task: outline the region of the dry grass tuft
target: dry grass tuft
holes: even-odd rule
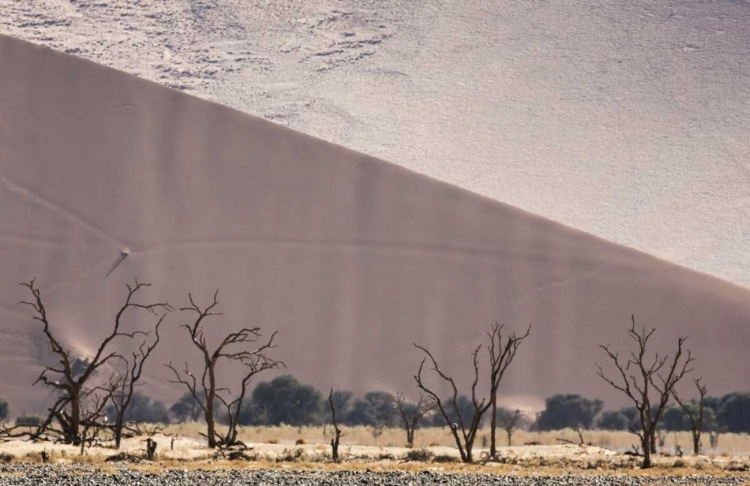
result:
[[[407,452],[404,457],[404,460],[408,461],[417,462],[429,462],[433,460],[435,456],[433,452],[423,447],[422,448],[412,449]]]
[[[391,446],[403,443],[403,431],[399,429],[381,429],[375,438],[368,427],[345,428],[345,441],[341,447],[342,463],[332,463],[330,452],[330,432],[320,427],[248,427],[242,429],[240,437],[250,448],[241,452],[208,450],[204,440],[196,440],[176,434],[177,429],[192,434],[202,430],[199,424],[184,424],[167,431],[171,436],[156,435],[155,439],[159,444],[156,461],[151,462],[144,460],[144,445],[141,438],[126,439],[120,452],[108,447],[89,448],[82,457],[78,448],[70,446],[13,441],[0,444],[0,464],[4,461],[42,462],[41,453],[45,448],[51,462],[77,462],[104,469],[129,468],[147,471],[158,471],[171,468],[188,469],[276,468],[293,469],[337,470],[418,471],[426,470],[474,473],[543,474],[552,476],[573,472],[577,474],[604,473],[654,476],[704,474],[715,476],[741,475],[750,470],[746,452],[738,454],[737,450],[750,451],[750,437],[723,435],[720,443],[727,449],[712,450],[710,456],[692,456],[676,457],[669,452],[683,441],[690,442],[689,434],[671,434],[663,453],[654,456],[655,468],[644,473],[638,468],[641,458],[624,454],[635,439],[631,434],[597,431],[584,434],[586,442],[609,444],[610,448],[582,445],[561,444],[556,439],[562,437],[577,438],[572,431],[519,434],[517,443],[536,442],[542,445],[499,447],[497,458],[489,458],[487,447],[476,447],[474,453],[480,462],[468,465],[461,463],[450,431],[442,429],[424,429],[417,432],[416,442],[413,448]],[[174,437],[174,449],[169,448]]]
[[[439,454],[435,455],[432,462],[437,463],[445,464],[446,463],[460,463],[460,459],[456,457],[445,454]]]

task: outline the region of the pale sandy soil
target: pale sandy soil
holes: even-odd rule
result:
[[[568,468],[585,470],[600,469],[632,469],[640,459],[625,454],[623,445],[634,442],[626,433],[604,432],[589,432],[587,437],[591,445],[562,444],[557,439],[573,439],[573,431],[546,432],[542,434],[519,431],[515,437],[519,445],[532,438],[542,443],[538,445],[499,446],[500,459],[484,466],[504,469],[525,468]],[[376,463],[383,468],[395,468],[414,461],[406,460],[410,451],[428,451],[436,458],[435,467],[460,462],[460,456],[449,435],[438,429],[428,429],[417,435],[417,446],[413,449],[393,444],[401,437],[402,430],[388,428],[376,438],[366,435],[368,428],[358,427],[346,429],[340,448],[341,457],[353,466]],[[254,460],[248,466],[259,467],[275,464],[316,464],[330,462],[330,447],[318,428],[305,428],[301,430],[292,427],[270,428],[244,428],[240,437],[248,447],[246,454]],[[721,471],[750,464],[750,437],[728,435],[724,437],[725,448],[721,451],[707,449],[705,455],[693,456],[688,448],[684,446],[685,456],[675,456],[674,444],[686,442],[687,434],[677,434],[666,443],[660,454],[654,456],[654,463],[661,468]],[[114,450],[111,442],[104,441],[96,447],[87,448],[82,456],[79,447],[45,443],[33,443],[18,440],[0,443],[0,453],[13,455],[17,460],[39,461],[41,451],[47,451],[55,462],[82,462],[102,463],[107,457],[122,453],[135,457],[143,457],[145,449],[145,437],[124,439],[120,450]],[[159,464],[167,467],[206,464],[206,461],[227,460],[206,447],[204,440],[181,434],[185,432],[194,436],[198,429],[193,423],[182,427],[172,427],[153,437],[158,442],[157,459]],[[475,457],[480,461],[489,448],[477,445],[474,449]],[[599,447],[595,442],[606,442],[614,447]],[[479,445],[485,435],[482,431],[477,439]],[[305,439],[303,444],[296,443],[298,439]]]
[[[582,2],[556,1],[490,2],[483,1],[355,0],[278,1],[212,0],[0,0],[0,31],[100,62],[388,160],[490,197],[745,286],[750,285],[750,237],[746,216],[750,207],[750,148],[746,135],[750,129],[750,61],[746,28],[750,20],[750,8],[746,1],[688,2],[657,0]]]

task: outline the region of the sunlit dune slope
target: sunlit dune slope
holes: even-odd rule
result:
[[[40,411],[47,391],[30,385],[50,357],[28,310],[15,304],[27,296],[17,282],[37,277],[54,331],[85,356],[109,328],[125,293],[125,284],[136,278],[153,283],[145,297],[184,306],[189,291],[205,305],[218,287],[221,315],[205,324],[210,340],[237,326],[254,325],[279,332],[277,355],[298,378],[321,388],[402,390],[414,395],[413,377],[420,360],[411,343],[428,345],[446,369],[463,381],[471,371],[469,354],[492,322],[501,321],[518,330],[533,324],[532,336],[521,350],[502,389],[504,396],[542,398],[556,392],[577,392],[602,398],[612,407],[622,401],[595,374],[595,360],[603,358],[596,345],[608,342],[622,349],[631,313],[644,325],[658,327],[655,343],[671,350],[678,335],[689,334],[697,369],[715,394],[748,387],[746,346],[750,339],[750,291],[674,265],[376,159],[100,65],[0,35],[0,337],[0,388],[18,410]],[[178,325],[189,317],[176,312],[168,317],[161,345],[149,366],[147,393],[167,401],[182,392],[167,382],[166,362],[197,364],[188,340]],[[126,325],[146,330],[154,317],[134,316]],[[107,272],[124,250],[130,253],[107,278]]]

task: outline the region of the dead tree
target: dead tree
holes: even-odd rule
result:
[[[634,404],[639,413],[640,429],[632,431],[639,437],[644,456],[642,468],[651,468],[651,456],[655,442],[659,422],[677,383],[692,370],[689,365],[694,361],[689,350],[683,349],[687,337],[679,337],[675,354],[671,360],[666,356],[661,356],[657,351],[652,359],[647,357],[649,340],[655,331],[654,327],[648,331],[643,327],[636,329],[634,316],[631,317],[632,324],[627,334],[636,344],[637,349],[631,352],[627,361],[620,360],[619,352],[613,352],[609,346],[600,346],[617,369],[619,377],[615,379],[608,378],[601,367],[597,363],[598,375],[611,386],[625,394]]]
[[[518,409],[513,412],[506,410],[502,409],[500,414],[498,418],[500,422],[500,425],[505,432],[507,437],[507,445],[509,448],[512,444],[512,436],[514,432],[518,425],[521,418],[521,413]]]
[[[264,343],[252,349],[246,348],[259,342],[261,336],[259,327],[243,328],[236,332],[230,333],[223,338],[212,352],[205,337],[203,325],[206,318],[222,314],[213,311],[218,304],[218,289],[210,305],[204,308],[200,308],[189,293],[189,305],[179,310],[197,315],[192,323],[180,326],[187,330],[193,344],[200,352],[203,366],[200,380],[191,373],[186,362],[183,372],[178,371],[171,363],[164,365],[171,370],[176,378],[170,382],[185,386],[201,408],[207,425],[206,437],[210,448],[233,446],[237,443],[237,419],[240,413],[244,397],[249,381],[260,372],[270,369],[285,367],[284,363],[270,358],[267,353],[275,347],[276,332]],[[228,388],[217,387],[216,367],[222,360],[245,366],[245,373],[241,383],[240,395],[233,400],[223,397],[219,393],[229,393]],[[225,405],[229,412],[229,430],[223,436],[215,428],[215,404],[217,400]]]
[[[217,393],[216,396],[225,408],[228,423],[226,433],[218,435],[218,445],[221,447],[228,447],[236,445],[246,448],[245,444],[238,440],[238,432],[239,418],[244,400],[250,380],[257,374],[267,369],[276,368],[284,364],[264,356],[263,358],[257,358],[253,361],[248,360],[242,363],[247,368],[240,384],[240,392],[234,399],[230,400]],[[275,337],[272,334],[271,343]],[[265,350],[261,347],[260,352]]]
[[[157,322],[154,329],[155,340],[149,345],[147,341],[143,341],[140,345],[137,352],[132,352],[132,361],[122,358],[125,368],[125,373],[115,381],[111,381],[113,392],[110,396],[110,400],[116,413],[115,422],[112,427],[114,435],[116,449],[120,448],[125,421],[126,414],[131,402],[135,388],[142,375],[144,365],[147,360],[160,341],[159,329],[165,318],[165,313]]]
[[[488,333],[490,344],[488,348],[490,367],[490,393],[491,415],[491,428],[490,435],[491,439],[490,452],[490,457],[496,457],[497,453],[496,442],[497,414],[497,396],[499,387],[503,377],[508,367],[514,359],[518,349],[522,343],[530,334],[531,326],[529,326],[524,334],[519,336],[514,331],[504,339],[503,334],[504,325],[495,322]]]
[[[701,454],[701,437],[703,430],[704,421],[705,399],[707,395],[707,387],[701,383],[702,378],[698,378],[693,380],[699,395],[699,399],[697,403],[693,402],[687,402],[681,399],[675,389],[673,389],[673,396],[680,407],[688,417],[691,427],[691,432],[693,443],[693,450],[695,455]],[[695,407],[697,405],[697,411]]]
[[[333,388],[330,389],[329,396],[329,404],[331,412],[332,420],[332,424],[334,428],[334,436],[331,440],[332,454],[332,460],[335,462],[340,462],[338,450],[340,442],[340,439],[343,435],[337,424],[334,402],[333,397]]]
[[[91,446],[97,442],[99,433],[106,427],[101,424],[101,420],[104,416],[104,409],[108,400],[112,392],[112,387],[97,387],[92,394],[92,400],[86,400],[92,404],[89,409],[82,410],[81,430],[80,451],[80,455],[83,455],[87,444]]]
[[[396,396],[396,405],[402,418],[404,428],[406,432],[408,446],[413,447],[415,431],[419,427],[419,423],[423,417],[435,409],[435,404],[430,400],[426,398],[424,394],[420,394],[419,401],[415,404],[408,403],[405,399],[403,393],[398,392]]]
[[[441,370],[432,354],[427,348],[414,344],[416,348],[424,352],[428,356],[422,360],[417,373],[414,377],[418,387],[429,396],[447,423],[450,427],[463,462],[468,463],[473,462],[473,448],[479,426],[483,415],[490,408],[491,402],[484,398],[478,399],[476,390],[479,380],[479,365],[478,354],[482,346],[480,345],[473,351],[473,358],[474,378],[471,388],[471,399],[474,411],[469,423],[465,422],[459,410],[458,401],[459,394],[458,389],[453,378],[447,375]],[[428,358],[432,364],[432,368],[443,381],[450,385],[452,392],[450,403],[458,416],[458,423],[451,424],[450,415],[448,413],[447,404],[432,390],[423,383],[422,373],[425,362]]]
[[[586,442],[584,437],[583,430],[580,426],[576,425],[573,430],[576,434],[578,438],[578,442],[577,443],[568,439],[562,438],[558,438],[555,440],[568,444],[578,445],[582,447],[586,446]]]
[[[82,439],[82,421],[91,420],[82,414],[85,400],[89,393],[86,389],[90,380],[100,368],[114,360],[122,359],[122,355],[109,350],[110,344],[117,338],[133,338],[138,335],[147,335],[143,331],[123,332],[121,328],[124,314],[129,310],[144,310],[153,314],[163,312],[161,319],[173,308],[166,302],[142,304],[133,301],[137,293],[151,284],[135,282],[135,286],[126,285],[128,292],[125,302],[116,314],[112,329],[100,344],[93,357],[86,361],[76,360],[71,350],[65,347],[52,331],[46,309],[43,303],[40,290],[33,279],[30,283],[22,283],[32,294],[32,300],[19,303],[31,307],[34,314],[33,319],[42,323],[42,330],[49,343],[51,350],[59,359],[59,366],[46,366],[34,383],[41,383],[57,392],[59,397],[50,409],[47,419],[33,432],[26,435],[33,440],[40,439],[51,436],[64,443],[79,445]],[[56,421],[58,428],[52,424]],[[5,430],[6,434],[13,431]],[[78,368],[77,363],[83,365]]]
[[[146,456],[147,460],[152,461],[154,460],[157,447],[157,442],[150,437],[146,439]]]

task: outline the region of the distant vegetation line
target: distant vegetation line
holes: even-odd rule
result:
[[[327,396],[312,386],[300,382],[290,373],[258,384],[244,401],[239,419],[240,426],[318,426],[330,423],[330,412],[327,406]],[[517,429],[531,431],[552,431],[568,429],[627,431],[638,426],[638,412],[633,406],[606,411],[601,400],[585,398],[577,394],[558,394],[546,399],[544,410],[534,415],[523,414]],[[401,418],[397,405],[397,396],[387,391],[371,391],[359,396],[349,391],[335,391],[334,395],[339,423],[346,427],[363,426],[378,428],[400,427]],[[167,425],[202,421],[202,409],[188,391],[168,408],[163,401],[155,400],[140,392],[135,392],[125,416],[125,421]],[[750,392],[734,392],[719,396],[705,397],[706,418],[703,428],[705,432],[750,434]],[[691,431],[691,425],[686,413],[678,404],[671,404],[665,409],[660,428],[664,432]],[[433,411],[424,416],[420,422],[420,427],[446,427],[445,418]],[[459,412],[467,420],[473,413],[469,396],[459,395]],[[15,419],[16,424],[38,425],[44,417],[22,414]],[[7,420],[13,412],[8,400],[0,399],[0,420]],[[110,421],[115,419],[116,411],[111,405],[104,410]],[[501,407],[497,410],[500,418],[512,415],[514,411]],[[217,421],[223,425],[227,422],[226,414],[218,414]],[[450,412],[457,419],[457,412],[451,407]],[[407,406],[413,407],[417,405],[407,402]]]

